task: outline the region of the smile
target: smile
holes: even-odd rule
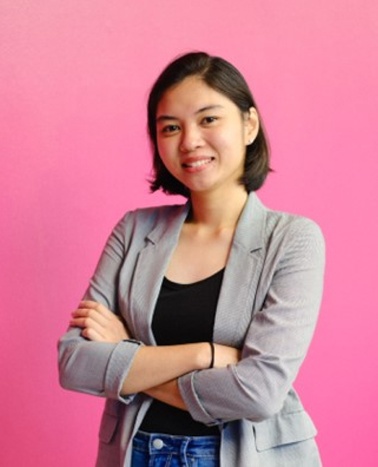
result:
[[[197,168],[206,165],[210,163],[215,159],[213,158],[209,158],[207,159],[203,159],[191,162],[186,162],[181,165],[185,168]]]

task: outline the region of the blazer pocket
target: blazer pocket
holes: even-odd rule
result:
[[[100,425],[99,436],[100,440],[108,445],[112,440],[116,431],[119,420],[119,414],[117,414],[115,410],[111,410],[111,407],[107,406],[102,416]],[[112,408],[115,409],[114,405]]]
[[[291,413],[281,414],[259,423],[255,423],[253,426],[257,451],[262,451],[287,444],[303,441],[314,437],[318,433],[309,415],[303,409],[302,411]]]

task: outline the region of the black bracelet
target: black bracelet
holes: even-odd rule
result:
[[[209,369],[214,368],[215,349],[214,344],[213,342],[209,342],[211,349],[211,361],[209,367]]]
[[[129,338],[128,339],[124,339],[123,342],[128,342],[139,346],[142,345],[142,342],[135,339]]]

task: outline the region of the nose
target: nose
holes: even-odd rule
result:
[[[203,144],[202,141],[202,136],[200,130],[197,126],[193,124],[184,128],[182,132],[181,140],[179,148],[181,152],[186,153],[195,151],[199,147]]]

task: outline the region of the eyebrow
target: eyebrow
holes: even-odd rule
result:
[[[197,115],[203,112],[210,110],[218,109],[224,107],[221,105],[210,105],[201,108],[195,112],[195,115]],[[174,116],[168,115],[161,115],[156,118],[156,123],[163,121],[172,120],[178,120],[178,118]]]

